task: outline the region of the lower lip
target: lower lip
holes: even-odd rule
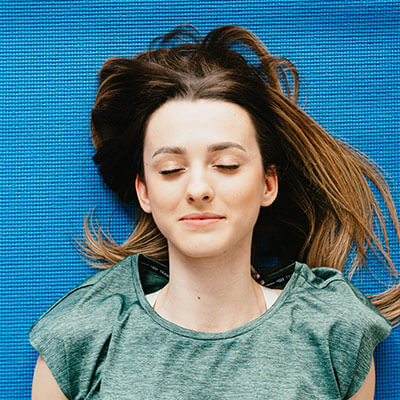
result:
[[[186,225],[193,226],[206,226],[220,221],[224,219],[224,218],[209,218],[205,219],[185,219],[180,221]]]

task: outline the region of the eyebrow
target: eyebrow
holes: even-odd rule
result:
[[[207,146],[207,152],[213,152],[222,150],[233,147],[242,150],[242,151],[247,152],[246,151],[242,146],[237,143],[233,142],[220,142]],[[176,146],[174,147],[164,146],[155,151],[151,158],[153,158],[157,155],[162,153],[177,154],[184,154],[187,152],[184,148]]]

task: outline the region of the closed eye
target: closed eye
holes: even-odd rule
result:
[[[160,174],[170,174],[181,170],[183,169],[172,169],[174,170],[170,170],[160,171]]]
[[[215,166],[219,168],[230,169],[236,169],[240,166],[236,165],[217,165]]]
[[[228,169],[233,170],[231,169],[236,169],[240,166],[236,165],[216,165],[217,168]],[[168,170],[160,171],[160,174],[165,174],[163,175],[171,174],[182,170],[184,169],[174,169],[172,170]]]

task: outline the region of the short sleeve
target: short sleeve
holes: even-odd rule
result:
[[[66,332],[70,331],[70,325],[71,321],[67,318],[68,312],[72,312],[71,303],[68,298],[74,297],[72,291],[56,302],[41,316],[37,320],[30,329],[29,334],[30,343],[43,358],[65,396],[71,400],[72,387],[71,389],[71,380],[69,375],[68,350],[67,336]]]
[[[340,290],[342,295],[341,311],[335,323],[332,327],[329,342],[331,357],[338,385],[342,399],[349,399],[356,394],[362,385],[370,369],[374,351],[377,345],[388,337],[392,329],[392,325],[391,321],[384,317],[366,296],[353,284],[345,278],[342,282],[336,281],[337,285],[342,286],[337,290]]]
[[[29,332],[29,339],[31,344],[43,358],[65,396],[71,400],[77,398],[86,398],[87,393],[91,390],[95,390],[96,385],[100,385],[102,360],[112,332],[109,327],[110,314],[106,308],[99,307],[99,302],[93,301],[93,294],[88,286],[81,286],[69,292],[55,303],[34,323]]]

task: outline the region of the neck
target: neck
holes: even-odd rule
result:
[[[160,290],[154,309],[164,318],[187,329],[206,332],[223,332],[241,326],[258,317],[266,311],[266,307],[262,288],[251,276],[250,247],[247,251],[237,251],[222,255],[206,257],[187,257],[170,249],[169,254],[169,282]]]

